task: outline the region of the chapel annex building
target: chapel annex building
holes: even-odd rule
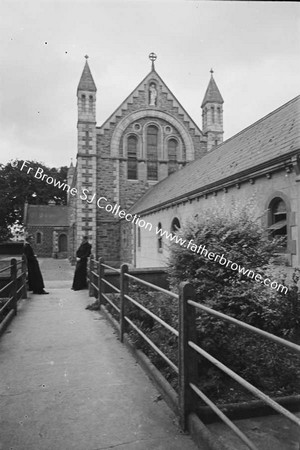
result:
[[[119,107],[101,126],[97,126],[96,117],[96,97],[97,89],[87,59],[77,88],[78,120],[78,146],[76,167],[70,167],[69,178],[81,195],[69,196],[70,215],[69,248],[70,256],[73,257],[83,235],[88,235],[92,244],[92,252],[96,257],[103,256],[108,264],[118,266],[125,261],[133,263],[134,228],[102,207],[106,204],[118,205],[127,212],[148,189],[194,160],[201,158],[223,141],[223,100],[213,76],[213,70],[202,104],[202,131],[195,123],[156,71],[154,62],[157,56],[153,53],[148,56],[151,60],[151,69],[148,74]]]
[[[69,196],[69,255],[73,258],[83,235],[89,235],[95,257],[104,257],[106,264],[118,267],[124,262],[136,267],[163,267],[167,262],[169,242],[155,234],[156,227],[173,232],[196,214],[205,214],[209,208],[220,205],[230,208],[238,202],[245,204],[251,199],[255,212],[270,236],[285,236],[285,243],[278,251],[287,265],[296,267],[300,265],[300,96],[293,99],[229,139],[223,143],[223,99],[217,86],[212,71],[209,83],[201,105],[202,111],[202,131],[194,122],[155,70],[156,55],[149,54],[152,63],[150,72],[109,118],[99,127],[96,122],[96,87],[87,60],[77,89],[78,109],[78,150],[76,167],[71,166],[67,181],[78,189],[78,196]],[[152,229],[129,222],[104,207],[108,204],[114,205],[152,225]]]

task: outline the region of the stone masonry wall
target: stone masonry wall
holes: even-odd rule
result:
[[[53,249],[53,227],[49,226],[36,226],[30,225],[32,226],[27,226],[27,229],[28,233],[33,235],[34,237],[34,241],[33,245],[34,251],[37,255],[37,256],[48,257],[52,257]],[[40,232],[42,236],[41,244],[37,244],[36,239],[36,232]]]

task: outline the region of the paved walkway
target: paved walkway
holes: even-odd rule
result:
[[[40,263],[49,295],[45,296],[32,295],[21,303],[18,314],[0,341],[0,450],[102,450],[106,449],[131,450],[196,450],[190,437],[182,434],[176,425],[176,417],[162,400],[158,401],[158,393],[142,370],[118,339],[112,328],[99,313],[85,310],[85,306],[91,302],[87,291],[70,291],[73,269],[66,260],[41,259]]]

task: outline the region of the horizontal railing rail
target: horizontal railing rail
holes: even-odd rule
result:
[[[188,299],[188,304],[211,315],[218,317],[241,327],[268,339],[276,343],[284,346],[289,348],[289,350],[299,353],[300,351],[300,346],[294,343],[281,338],[258,328],[229,316],[198,303]]]
[[[7,266],[1,269],[0,268],[0,273],[2,273],[3,272],[11,269],[11,264]]]
[[[125,273],[125,276],[140,283],[153,289],[166,294],[173,298],[178,299],[178,295],[172,292],[151,283],[144,280],[142,280],[128,273]]]
[[[196,313],[200,311],[228,322],[248,332],[269,340],[280,346],[284,347],[294,353],[300,354],[300,346],[292,342],[286,340],[215,310],[207,307],[196,301],[195,291],[189,283],[180,283],[179,295],[128,273],[128,266],[124,263],[119,270],[104,263],[103,258],[96,262],[91,257],[89,275],[90,295],[96,295],[100,309],[106,303],[113,307],[119,314],[119,323],[120,339],[123,343],[125,333],[131,328],[157,353],[178,376],[179,387],[178,392],[178,408],[180,416],[180,422],[183,429],[188,429],[188,417],[197,410],[198,399],[202,400],[241,440],[250,450],[259,450],[256,446],[229,418],[221,408],[204,394],[197,384],[198,366],[198,356],[203,357],[264,403],[293,423],[300,426],[300,419],[278,403],[203,349],[197,342],[197,324],[200,320]],[[133,281],[154,291],[158,291],[178,301],[178,317],[179,323],[178,330],[129,295],[129,281]],[[173,362],[146,334],[127,314],[127,309],[129,304],[133,305],[158,323],[178,339],[178,366]],[[119,288],[105,279],[105,269],[120,273]],[[120,307],[117,306],[105,292],[106,286],[120,295]],[[97,266],[97,273],[93,268]]]

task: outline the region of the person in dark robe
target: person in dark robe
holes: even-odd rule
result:
[[[88,241],[88,237],[84,236],[81,244],[76,253],[77,258],[77,262],[73,282],[72,289],[76,291],[87,288],[87,260],[91,253],[91,245]]]
[[[28,235],[25,240],[23,252],[26,257],[27,261],[28,277],[28,283],[29,291],[33,291],[33,294],[37,294],[41,295],[48,294],[44,289],[44,284],[38,261],[31,245],[33,241],[33,235]]]

